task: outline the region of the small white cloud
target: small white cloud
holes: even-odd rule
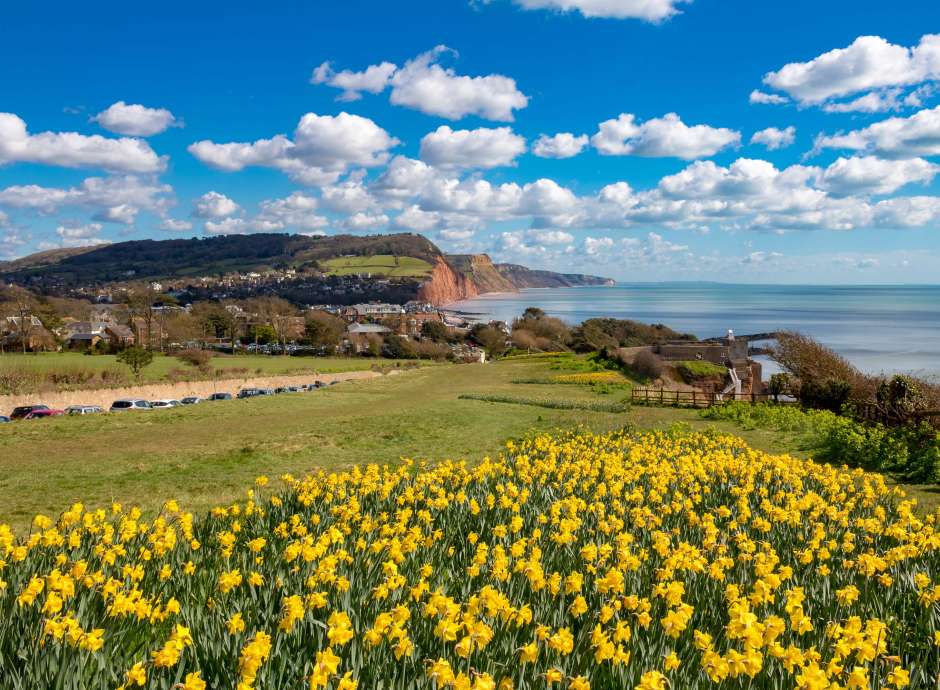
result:
[[[589,144],[589,138],[586,134],[577,136],[572,133],[564,132],[552,136],[542,135],[535,141],[532,147],[533,154],[539,157],[560,159],[569,158],[577,155]]]
[[[214,235],[243,234],[250,232],[252,228],[249,225],[243,218],[234,218],[230,217],[217,221],[206,221],[204,224],[204,229],[207,234]]]
[[[823,106],[824,111],[830,113],[848,113],[852,112],[873,113],[899,109],[901,105],[900,97],[902,93],[900,89],[891,89],[881,92],[871,92],[848,102],[828,103]]]
[[[596,238],[592,237],[586,237],[584,241],[584,253],[590,256],[597,256],[608,252],[614,247],[615,243],[613,239],[609,237]]]
[[[588,18],[637,19],[653,22],[661,22],[669,19],[679,13],[678,6],[693,0],[516,0],[517,4],[526,9],[531,10],[543,9],[564,12],[576,11]]]
[[[352,101],[359,100],[363,91],[374,94],[378,94],[388,86],[392,76],[397,70],[397,66],[389,62],[369,66],[366,70],[359,72],[344,70],[338,73],[333,71],[329,62],[324,62],[314,70],[311,79],[312,84],[325,84],[343,90],[342,94],[336,99],[342,101]]]
[[[787,103],[790,101],[786,97],[776,94],[771,94],[754,89],[749,96],[749,102],[752,104],[765,104],[778,105]]]
[[[530,230],[525,234],[528,239],[544,245],[566,245],[572,243],[575,238],[571,233],[559,230]]]
[[[755,144],[761,144],[770,150],[775,150],[787,147],[794,143],[796,130],[794,126],[789,126],[784,129],[780,129],[775,127],[770,127],[756,132],[751,138],[750,143]]]
[[[193,226],[191,222],[184,220],[169,218],[165,218],[160,225],[160,229],[169,232],[186,232],[192,230]]]
[[[127,104],[123,101],[118,101],[91,119],[107,130],[120,134],[131,136],[146,137],[155,135],[163,132],[172,126],[180,126],[175,117],[169,110],[162,108],[150,108],[137,104]]]
[[[139,209],[128,204],[119,204],[121,205],[111,207],[104,209],[95,215],[93,220],[105,222],[117,223],[127,225],[133,225],[136,219]]]
[[[420,154],[421,159],[433,166],[455,168],[476,168],[485,169],[503,166],[513,165],[515,158],[525,152],[526,146],[524,138],[514,133],[509,127],[492,128],[480,128],[473,130],[453,130],[449,126],[443,125],[421,139]]]
[[[193,213],[194,217],[201,218],[209,218],[216,219],[234,215],[242,209],[235,201],[221,193],[214,191],[210,191],[200,197],[196,202]]]
[[[89,223],[84,225],[74,224],[62,224],[55,230],[61,239],[61,246],[70,247],[75,247],[92,246],[102,244],[106,244],[108,241],[98,236],[102,229],[102,225],[98,223]]]
[[[348,229],[355,231],[360,231],[380,228],[386,226],[390,219],[384,214],[374,214],[359,212],[349,217],[343,222],[343,226]]]
[[[687,126],[676,113],[670,113],[661,118],[657,118],[638,123],[634,115],[623,113],[618,118],[600,122],[598,132],[592,137],[591,142],[601,155],[635,155],[645,157],[674,157],[689,160],[711,156],[723,149],[740,143],[740,133],[726,128],[716,128],[705,125]]]

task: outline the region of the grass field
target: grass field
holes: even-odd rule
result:
[[[433,268],[429,263],[419,258],[403,256],[397,257],[390,255],[342,257],[326,260],[320,262],[323,269],[330,275],[346,275],[364,273],[375,275],[391,277],[422,277],[430,273]]]
[[[332,373],[346,371],[367,370],[375,364],[389,364],[388,360],[379,360],[367,358],[321,357],[300,357],[257,355],[217,355],[211,361],[211,368],[224,371],[231,370],[236,377],[247,374],[256,375],[274,375],[309,372]],[[7,367],[14,369],[35,369],[41,372],[62,371],[85,369],[89,370],[126,369],[113,355],[86,355],[81,353],[64,352],[58,353],[21,354],[0,354],[0,371]],[[177,369],[197,374],[192,367],[172,356],[156,354],[152,363],[142,373],[142,382],[156,382],[164,380],[172,369]]]
[[[485,365],[445,365],[423,368],[376,380],[346,383],[315,392],[217,403],[148,413],[58,419],[0,425],[0,520],[23,528],[36,512],[54,515],[78,500],[95,507],[118,501],[152,510],[171,497],[193,511],[235,498],[258,475],[302,474],[319,468],[334,469],[358,463],[396,463],[404,457],[432,461],[455,457],[476,461],[499,452],[506,440],[539,431],[581,426],[597,432],[633,424],[642,428],[663,428],[680,422],[695,430],[713,427],[737,434],[758,450],[807,456],[811,449],[801,447],[800,439],[777,432],[739,429],[731,423],[705,421],[694,410],[637,408],[624,412],[548,408],[534,405],[459,399],[460,395],[563,401],[582,407],[619,404],[626,393],[622,390],[599,392],[590,386],[512,383],[524,379],[544,379],[564,373],[564,365],[548,359],[497,362]],[[918,489],[918,498],[935,506],[940,496],[932,487]]]

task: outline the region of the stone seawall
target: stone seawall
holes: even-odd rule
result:
[[[16,406],[42,403],[54,409],[64,409],[71,405],[97,405],[107,410],[113,401],[122,398],[140,398],[148,400],[167,399],[178,399],[188,396],[206,397],[214,392],[228,392],[234,395],[239,389],[247,387],[260,387],[271,388],[312,383],[317,380],[325,382],[369,379],[383,376],[377,372],[368,370],[325,374],[310,373],[301,375],[254,377],[158,384],[150,384],[127,387],[72,391],[64,391],[35,394],[0,396],[0,414],[8,415]],[[389,373],[397,373],[396,369]]]

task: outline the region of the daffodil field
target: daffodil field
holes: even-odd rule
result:
[[[151,521],[132,509],[88,510],[77,504],[56,520],[37,516],[31,534],[19,536],[0,526],[0,689],[9,690],[47,688],[272,689],[542,690],[758,688],[786,689],[937,688],[940,665],[940,515],[921,516],[877,475],[763,454],[732,437],[715,434],[622,432],[599,436],[583,433],[545,435],[507,446],[503,457],[474,464],[451,462],[431,466],[367,467],[270,483],[262,477],[241,501],[196,518],[171,502]]]

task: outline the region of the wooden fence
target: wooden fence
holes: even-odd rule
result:
[[[773,396],[767,394],[745,393],[737,394],[733,393],[721,394],[694,390],[690,391],[644,388],[634,388],[632,392],[632,404],[643,405],[704,408],[735,401],[752,403],[767,402],[774,402]],[[791,400],[780,400],[777,404],[796,404]]]

